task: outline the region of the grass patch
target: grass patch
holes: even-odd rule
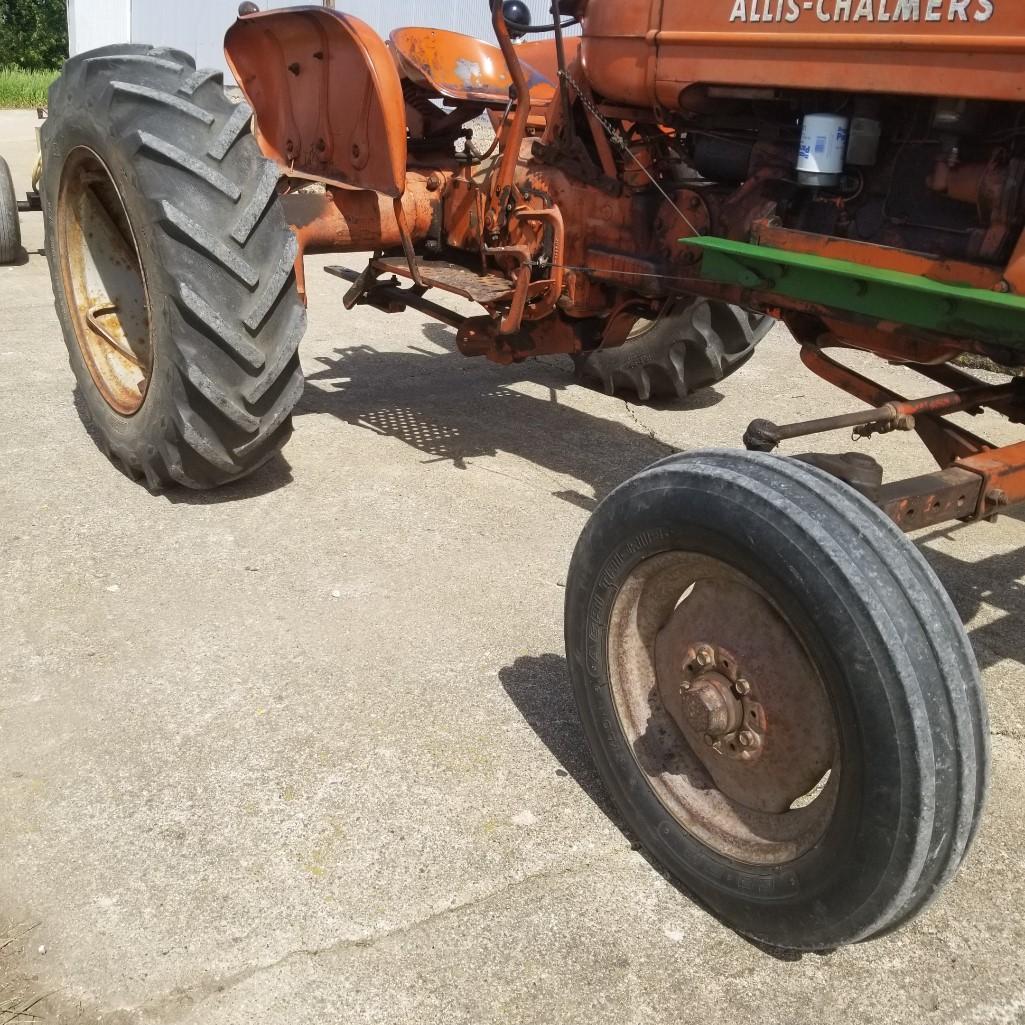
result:
[[[31,987],[23,967],[30,936],[40,923],[14,923],[0,918],[0,1025],[31,1025],[42,1020],[39,1006],[44,996]]]
[[[29,71],[14,67],[5,66],[0,68],[0,109],[21,108],[33,108],[46,105],[49,86],[59,74],[59,70],[47,71]]]

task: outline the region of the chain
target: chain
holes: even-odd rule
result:
[[[561,68],[558,73],[573,89],[581,103],[605,131],[611,141],[628,157],[632,160],[663,196],[697,238],[702,234],[680,208],[669,194],[630,149],[621,132],[612,125],[599,111],[568,73]]]

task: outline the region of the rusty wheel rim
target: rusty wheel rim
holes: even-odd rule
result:
[[[616,597],[610,620],[608,655],[612,693],[619,719],[636,761],[662,806],[694,837],[721,855],[750,865],[775,865],[795,860],[810,851],[824,835],[834,813],[841,772],[837,720],[821,676],[798,635],[771,597],[744,574],[717,559],[686,552],[672,552],[649,558],[635,568]]]
[[[78,347],[95,386],[109,406],[123,416],[132,416],[142,407],[151,381],[153,358],[147,289],[135,238],[120,194],[106,165],[94,151],[80,146],[69,153],[62,170],[57,208],[57,236],[61,274]]]

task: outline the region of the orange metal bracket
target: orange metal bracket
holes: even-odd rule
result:
[[[513,213],[516,218],[527,221],[534,220],[547,221],[553,225],[552,261],[552,276],[550,280],[534,283],[538,286],[546,286],[546,291],[543,299],[524,311],[527,320],[538,320],[553,312],[562,293],[565,271],[563,261],[565,230],[562,214],[557,206],[549,209],[535,210],[525,207],[520,207]]]
[[[512,185],[515,168],[520,156],[520,149],[526,134],[530,110],[529,89],[524,71],[510,37],[501,2],[492,0],[493,25],[502,53],[505,57],[515,90],[516,102],[512,122],[502,139],[502,153],[493,193],[493,202],[504,203],[506,190]]]

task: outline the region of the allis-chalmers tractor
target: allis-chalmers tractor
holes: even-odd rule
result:
[[[959,868],[978,825],[988,771],[987,722],[976,663],[962,624],[933,572],[902,532],[941,522],[988,520],[1025,500],[1025,442],[999,449],[949,417],[988,409],[1023,423],[1022,380],[985,383],[954,362],[971,353],[1009,369],[1025,362],[1025,4],[1000,0],[553,0],[551,25],[530,27],[519,4],[491,3],[496,45],[429,28],[397,29],[386,42],[354,16],[317,6],[262,12],[247,2],[226,37],[226,57],[248,102],[231,103],[216,72],[197,70],[186,53],[141,45],[108,47],[72,58],[52,90],[43,140],[43,197],[56,306],[87,412],[108,455],[149,486],[215,487],[256,469],[284,445],[304,382],[296,351],[305,325],[304,253],[367,252],[362,273],[328,268],[350,282],[343,305],[420,311],[454,328],[460,352],[505,363],[561,352],[607,389],[673,397],[720,379],[748,358],[767,325],[780,319],[797,341],[802,362],[867,407],[847,415],[785,425],[753,421],[744,438],[749,452],[697,451],[661,460],[603,500],[579,539],[567,582],[565,635],[570,676],[593,756],[625,822],[664,871],[739,932],[776,946],[823,950],[892,930],[922,910]],[[860,437],[915,430],[939,467],[914,479],[887,481],[872,457],[803,454],[793,440],[845,427]],[[908,399],[850,369],[836,354],[857,349],[920,371],[929,397]],[[491,145],[468,140],[466,124],[485,115],[496,130]],[[446,293],[478,303],[479,316],[458,314]],[[546,40],[513,42],[540,29]]]

